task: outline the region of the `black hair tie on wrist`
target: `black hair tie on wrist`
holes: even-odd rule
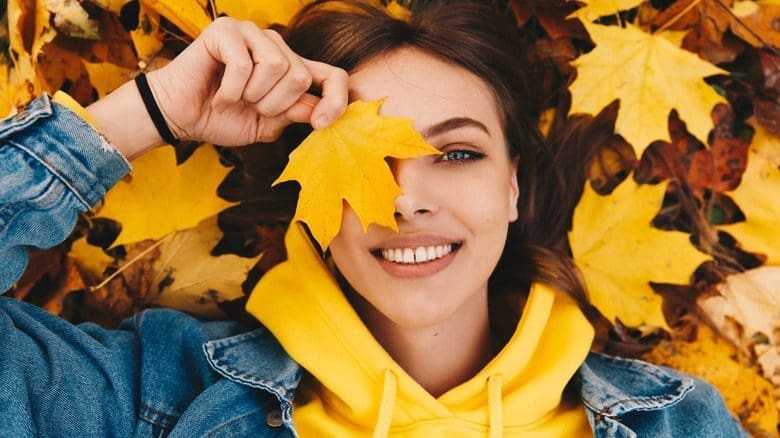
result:
[[[179,140],[175,138],[175,137],[169,128],[159,107],[156,102],[147,81],[146,77],[144,73],[140,73],[135,78],[135,82],[139,91],[146,109],[162,139],[169,144],[174,146],[179,144]]]

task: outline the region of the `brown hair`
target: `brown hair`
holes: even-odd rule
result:
[[[489,288],[492,298],[503,291],[519,291],[538,281],[567,292],[585,307],[587,302],[584,286],[572,261],[567,255],[566,233],[574,200],[556,160],[538,131],[536,122],[541,99],[533,73],[522,52],[523,43],[511,18],[495,11],[493,7],[473,2],[453,1],[432,1],[413,13],[408,20],[393,18],[384,8],[352,0],[322,0],[309,5],[300,12],[283,33],[290,47],[303,57],[328,63],[350,71],[368,60],[402,47],[417,49],[462,67],[480,77],[492,91],[500,110],[510,156],[518,160],[518,176],[520,191],[518,203],[519,219],[511,225],[504,252],[490,280]]]

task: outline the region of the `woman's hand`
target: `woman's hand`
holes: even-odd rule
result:
[[[316,128],[324,127],[344,113],[347,103],[347,75],[343,70],[329,65],[301,58],[288,47],[279,34],[272,30],[261,30],[254,23],[224,17],[216,19],[192,44],[167,66],[148,75],[150,86],[174,134],[179,138],[203,140],[227,146],[275,140],[286,126],[294,122],[309,122]],[[312,83],[318,84],[322,91],[322,99],[306,93]]]
[[[286,126],[296,122],[309,122],[316,128],[323,128],[342,115],[347,105],[347,73],[339,68],[302,58],[293,52],[275,31],[259,29],[254,23],[223,17],[216,20],[188,47],[175,59],[163,68],[147,74],[149,85],[170,129],[177,138],[200,140],[226,146],[236,146],[276,140]],[[110,95],[87,108],[107,138],[128,156],[133,157],[162,142],[146,112],[134,83],[129,81]],[[321,91],[322,99],[307,92],[312,84],[317,84]]]

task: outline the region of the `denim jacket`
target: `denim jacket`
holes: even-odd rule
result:
[[[235,322],[202,322],[186,314],[168,309],[147,310],[124,322],[114,331],[87,323],[76,326],[27,303],[0,296],[0,437],[52,436],[172,436],[295,436],[291,404],[302,371],[265,328],[248,329]],[[9,289],[25,269],[28,249],[55,246],[70,233],[78,214],[93,206],[115,182],[129,171],[129,164],[92,127],[68,109],[43,95],[18,114],[0,122],[0,292]],[[671,436],[702,437],[745,436],[738,423],[729,415],[717,390],[702,381],[642,362],[591,353],[574,377],[596,437]]]

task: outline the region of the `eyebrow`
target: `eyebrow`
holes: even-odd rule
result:
[[[439,122],[426,128],[421,131],[421,135],[425,138],[428,138],[436,136],[448,131],[466,127],[474,127],[479,129],[486,133],[489,137],[490,134],[486,126],[482,123],[474,119],[467,117],[454,117],[449,119]]]

